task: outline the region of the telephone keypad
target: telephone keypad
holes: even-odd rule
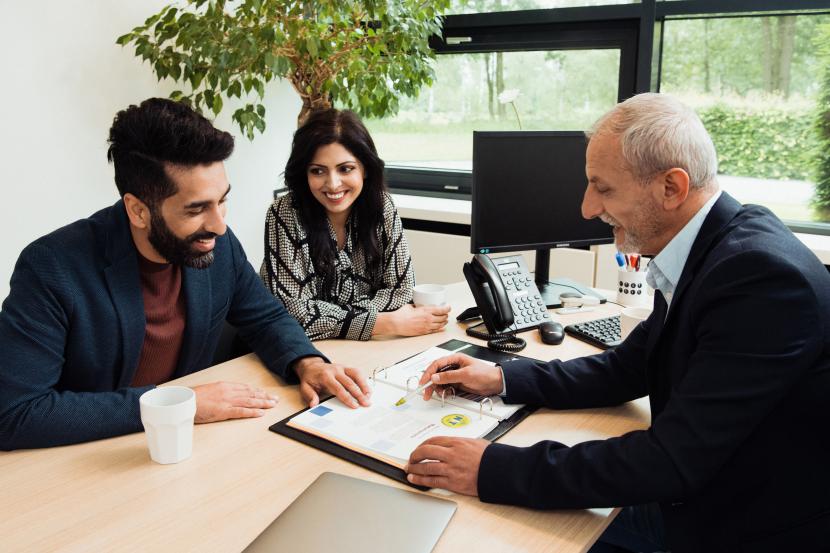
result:
[[[538,327],[542,321],[551,320],[550,316],[533,279],[529,272],[523,258],[519,256],[510,256],[492,260],[497,267],[509,265],[508,269],[499,271],[512,308],[514,313],[514,323],[511,328],[515,331],[527,330]]]

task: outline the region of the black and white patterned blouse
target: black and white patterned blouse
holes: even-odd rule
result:
[[[352,241],[351,216],[346,222],[346,240],[343,249],[339,250],[335,262],[335,279],[330,301],[320,300],[323,278],[315,272],[307,236],[296,209],[292,206],[293,194],[289,193],[274,201],[267,214],[265,254],[260,275],[266,285],[303,327],[310,339],[341,338],[361,340],[370,340],[378,312],[396,310],[411,300],[414,278],[409,250],[403,231],[402,223],[390,196],[385,193],[383,221],[378,233],[382,254],[382,288],[373,287],[363,255],[354,255],[359,246]],[[330,239],[336,243],[335,231],[329,222]]]

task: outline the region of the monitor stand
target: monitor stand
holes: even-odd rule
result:
[[[567,278],[558,278],[552,282],[548,280],[550,261],[550,249],[538,249],[536,252],[535,275],[535,281],[543,300],[548,308],[558,308],[562,306],[560,299],[560,295],[565,292],[578,293],[595,297],[599,299],[601,303],[606,303],[606,298],[589,287]]]

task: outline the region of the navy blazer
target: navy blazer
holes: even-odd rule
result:
[[[145,335],[145,320],[137,254],[122,200],[112,206],[36,240],[22,251],[12,275],[10,293],[0,310],[0,450],[61,445],[104,438],[142,430],[137,397],[153,386],[131,387]],[[231,230],[216,239],[214,264],[204,270],[183,267],[182,286],[186,304],[186,326],[175,378],[209,367],[225,320],[234,325],[270,370],[286,379],[296,379],[289,367],[293,361],[306,356],[324,356],[312,346],[299,324],[263,286]]]
[[[709,213],[693,245],[668,310],[661,294],[656,294],[654,313],[614,350],[566,362],[520,360],[504,364],[507,400],[563,408],[610,406],[648,395],[653,419],[649,429],[602,441],[592,441],[569,447],[548,440],[523,449],[494,443],[484,451],[477,487],[482,500],[544,508],[610,507],[659,502],[671,551],[818,551],[830,546],[830,290],[830,274],[819,261],[768,209],[741,205],[724,193]]]

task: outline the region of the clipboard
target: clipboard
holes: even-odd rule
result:
[[[301,413],[310,410],[305,408],[270,426],[269,430],[363,467],[419,490],[426,490],[430,488],[412,484],[406,479],[405,471],[377,459],[322,438],[291,427],[287,425],[288,421]],[[504,362],[524,357],[509,353],[500,352],[460,340],[452,339],[435,347],[448,350],[448,354],[455,352],[463,353],[475,358],[496,363]],[[482,438],[492,442],[497,440],[531,414],[536,411],[538,407],[524,406],[508,418],[503,420]]]

